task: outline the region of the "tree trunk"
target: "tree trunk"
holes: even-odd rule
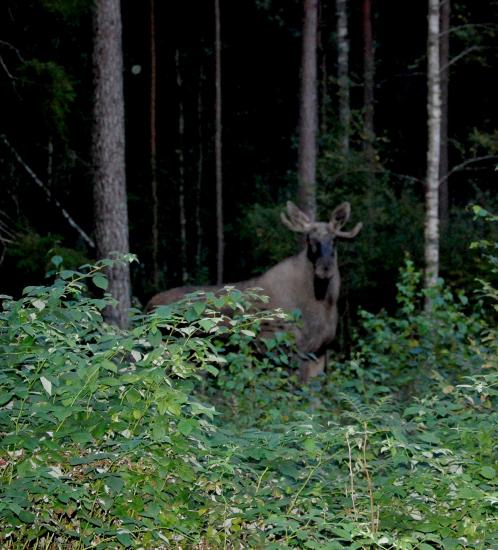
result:
[[[300,107],[298,177],[299,182],[298,199],[300,208],[304,211],[314,220],[316,215],[316,173],[318,106],[317,97],[317,24],[318,0],[304,0],[304,14],[301,74],[301,86]]]
[[[93,19],[94,31],[94,45],[93,58],[95,93],[93,119],[92,154],[94,173],[94,193],[97,251],[99,258],[108,258],[113,252],[124,253],[129,252],[128,230],[128,219],[125,172],[125,137],[123,83],[122,26],[119,0],[96,0]],[[130,307],[130,275],[128,263],[120,262],[108,270],[109,285],[108,290],[117,301],[117,306],[107,310],[104,314],[106,320],[121,327],[126,327],[128,323],[128,311]]]
[[[350,101],[349,64],[349,46],[348,29],[347,0],[336,0],[337,24],[337,40],[338,62],[338,100],[339,120],[341,135],[340,145],[343,155],[348,155],[349,151],[350,129],[351,120]]]
[[[440,7],[440,22],[441,26],[440,33],[440,65],[441,87],[441,138],[440,159],[439,178],[440,182],[439,187],[439,203],[440,221],[443,226],[448,223],[449,213],[448,165],[448,105],[449,83],[449,44],[450,22],[450,14],[451,6],[450,0],[443,0]]]
[[[202,98],[204,74],[204,69],[201,61],[197,102],[197,119],[198,141],[197,176],[195,191],[195,213],[196,243],[195,262],[196,276],[198,277],[200,273],[202,260],[202,235],[201,212],[200,208],[202,191],[202,186],[204,163],[204,146],[203,141],[204,137],[203,128],[203,98]]]
[[[159,278],[160,274],[159,267],[159,205],[158,192],[157,169],[157,150],[156,103],[157,81],[157,69],[155,19],[155,0],[150,0],[150,160],[151,182],[152,208],[152,253],[153,275],[153,285],[156,290],[159,286]]]
[[[319,106],[320,113],[319,122],[319,130],[321,135],[324,136],[327,132],[327,109],[329,100],[328,93],[328,81],[327,58],[327,47],[324,46],[323,39],[324,18],[323,11],[323,4],[319,4],[318,27],[318,48],[320,60],[320,77],[319,79],[320,83]]]
[[[178,124],[179,145],[177,150],[178,156],[179,177],[178,182],[179,193],[178,195],[179,205],[181,252],[180,256],[181,264],[181,275],[182,283],[185,284],[188,278],[187,265],[187,239],[186,230],[187,226],[185,204],[185,193],[184,188],[185,184],[184,139],[184,114],[183,99],[182,95],[183,91],[183,84],[181,75],[179,50],[176,49],[175,54],[176,76],[179,97]]]
[[[363,32],[364,42],[363,65],[363,71],[364,85],[363,89],[364,109],[364,143],[366,155],[370,166],[373,167],[375,160],[374,139],[375,141],[374,124],[374,73],[375,69],[373,36],[372,25],[372,15],[371,11],[372,5],[372,0],[363,0]]]
[[[437,282],[439,267],[439,215],[438,208],[439,186],[440,145],[441,137],[441,100],[439,42],[440,23],[439,14],[439,0],[429,0],[428,29],[428,99],[427,103],[428,113],[428,139],[426,189],[425,256],[425,288],[429,289],[435,286]],[[430,311],[432,306],[430,297],[426,297],[425,310]]]
[[[224,252],[224,234],[223,211],[223,190],[222,167],[222,112],[221,89],[221,63],[220,0],[215,0],[215,153],[216,175],[216,209],[217,231],[217,284],[222,284],[223,280]]]

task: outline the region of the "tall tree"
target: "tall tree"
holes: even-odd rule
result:
[[[187,223],[185,205],[185,176],[184,139],[185,129],[183,99],[183,81],[181,73],[180,60],[180,54],[177,48],[175,52],[176,79],[178,90],[179,103],[178,112],[178,136],[179,140],[178,153],[178,189],[180,228],[181,264],[181,273],[182,283],[186,283],[188,278],[187,267]]]
[[[314,220],[316,213],[316,169],[317,147],[318,104],[317,95],[317,46],[318,0],[304,0],[304,12],[302,50],[300,104],[299,131],[298,174],[299,185],[298,200],[300,208],[304,211]]]
[[[194,208],[195,226],[195,240],[196,244],[195,257],[195,269],[196,275],[198,277],[201,269],[202,255],[202,244],[201,205],[202,186],[204,166],[204,150],[203,113],[204,109],[203,104],[203,92],[204,70],[202,52],[200,58],[201,65],[199,75],[197,97],[197,137],[198,141],[197,160],[197,175],[195,187],[195,204]]]
[[[439,269],[439,213],[438,209],[439,197],[439,177],[441,128],[441,101],[439,45],[440,35],[440,25],[439,0],[428,0],[428,84],[428,96],[427,100],[428,124],[427,170],[425,186],[426,206],[425,235],[425,289],[436,286]],[[432,306],[430,297],[426,297],[425,309],[430,311]]]
[[[439,208],[441,224],[445,225],[448,221],[449,213],[448,165],[448,115],[449,105],[448,101],[449,95],[449,51],[450,29],[450,20],[451,4],[450,0],[442,0],[440,7],[440,67],[441,89],[441,142],[440,146],[439,189]]]
[[[110,257],[113,252],[122,253],[129,253],[128,226],[128,218],[125,171],[125,136],[123,82],[122,29],[120,0],[95,0],[93,16],[94,48],[93,53],[94,81],[94,95],[92,153],[94,172],[94,194],[97,253],[100,258]],[[128,323],[128,311],[130,307],[130,273],[128,264],[120,262],[108,269],[109,287],[110,294],[117,300],[117,307],[109,308],[105,313],[106,320],[121,327],[126,327]]]
[[[350,131],[351,120],[350,97],[349,64],[349,48],[348,25],[347,0],[336,0],[337,29],[338,75],[338,101],[339,121],[341,133],[341,138],[340,142],[342,154],[347,155],[349,151]]]
[[[375,159],[374,142],[375,137],[374,128],[374,75],[375,67],[374,46],[372,24],[372,0],[363,0],[362,10],[363,14],[363,37],[364,41],[363,48],[363,92],[364,114],[363,112],[364,127],[365,151],[370,165],[373,165]]]
[[[215,104],[215,148],[216,192],[216,209],[217,231],[217,284],[221,284],[223,280],[224,254],[224,234],[223,211],[223,186],[222,163],[222,111],[221,88],[221,33],[220,10],[220,0],[215,0]]]
[[[150,104],[149,108],[150,122],[150,161],[151,183],[152,207],[152,252],[153,274],[153,285],[156,290],[159,286],[159,258],[159,205],[158,190],[157,169],[157,125],[156,106],[157,84],[157,66],[156,43],[156,31],[155,0],[150,0],[149,11],[149,29],[150,51]]]

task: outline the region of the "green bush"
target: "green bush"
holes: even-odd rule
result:
[[[285,334],[277,334],[265,344],[254,339],[260,322],[272,316],[266,312],[251,315],[248,305],[256,297],[231,290],[221,295],[195,295],[146,316],[135,310],[130,331],[121,331],[103,322],[101,313],[111,298],[95,296],[104,287],[106,261],[74,271],[62,270],[52,286],[27,288],[21,300],[4,299],[0,319],[0,513],[0,545],[4,548],[304,548],[375,548],[432,549],[494,548],[498,543],[495,525],[497,497],[496,444],[497,437],[496,332],[481,311],[442,286],[434,292],[434,317],[421,314],[417,272],[409,262],[398,285],[399,312],[396,316],[363,314],[361,338],[350,361],[333,364],[332,372],[304,387],[298,387],[287,349],[293,344]]]

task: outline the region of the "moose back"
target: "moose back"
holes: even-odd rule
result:
[[[286,214],[282,211],[281,218],[284,225],[292,231],[305,235],[305,246],[299,254],[285,259],[260,276],[234,285],[241,290],[258,286],[270,299],[265,308],[281,308],[287,311],[301,310],[301,323],[293,326],[297,347],[301,357],[312,354],[318,359],[300,359],[300,381],[305,382],[324,371],[326,346],[335,338],[338,319],[337,305],[340,288],[340,276],[337,259],[337,240],[342,239],[353,239],[362,228],[361,222],[349,231],[341,230],[350,217],[350,203],[344,202],[334,209],[328,222],[314,222],[292,202],[287,202]],[[147,306],[148,311],[159,305],[165,305],[180,300],[185,294],[198,290],[215,290],[223,287],[178,287],[159,293],[152,297]]]

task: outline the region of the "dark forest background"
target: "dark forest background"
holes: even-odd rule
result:
[[[25,285],[43,281],[54,253],[62,257],[66,268],[76,267],[96,254],[66,220],[62,206],[89,236],[93,230],[91,161],[92,41],[90,3],[85,0],[4,0],[0,7],[0,135],[0,276],[2,292],[18,297]],[[372,310],[393,305],[396,275],[406,253],[420,266],[423,262],[424,181],[427,148],[426,3],[374,1],[376,162],[372,165],[365,156],[362,125],[363,91],[362,73],[363,47],[361,2],[349,2],[350,75],[353,122],[350,153],[344,156],[338,147],[335,2],[322,1],[319,16],[319,148],[317,190],[319,215],[325,217],[338,202],[352,202],[352,220],[364,222],[364,231],[354,243],[341,245],[340,260],[343,275],[343,317],[359,304]],[[214,18],[212,2],[157,2],[155,16],[157,43],[157,150],[159,221],[159,289],[154,283],[152,273],[152,212],[150,146],[150,3],[129,0],[122,2],[126,124],[127,178],[131,251],[137,253],[140,261],[132,273],[133,294],[142,305],[157,290],[181,284],[182,268],[192,283],[213,282],[216,276],[215,170],[214,156]],[[286,200],[295,200],[302,17],[301,0],[240,0],[221,4],[224,210],[225,222],[225,281],[240,280],[260,272],[296,250],[297,242],[277,219]],[[449,128],[450,218],[441,231],[441,276],[463,288],[471,286],[480,264],[470,257],[469,243],[492,230],[474,223],[467,205],[478,203],[493,211],[497,207],[495,163],[498,152],[498,132],[496,120],[498,2],[462,0],[452,4],[450,40]],[[182,161],[184,174],[187,256],[183,267],[179,210],[179,192]],[[184,130],[179,132],[179,113],[184,112]]]

